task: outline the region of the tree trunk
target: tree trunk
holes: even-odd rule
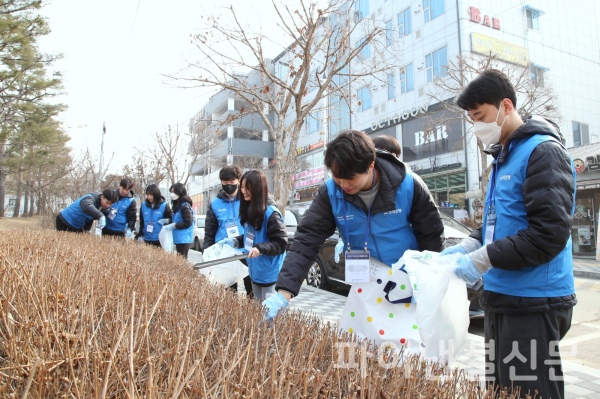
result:
[[[31,182],[32,184],[31,192],[30,197],[30,202],[29,217],[33,217],[34,215],[34,199],[33,182]]]
[[[5,168],[4,164],[5,160],[6,142],[2,141],[0,144],[0,217],[5,217],[5,189],[6,177]]]
[[[28,182],[25,182],[25,190],[24,201],[24,205],[23,207],[24,211],[22,215],[23,218],[27,218],[28,216],[29,201],[30,199],[29,194],[30,196],[30,191]]]
[[[21,148],[20,155],[21,161],[17,174],[17,191],[15,207],[13,215],[13,217],[19,217],[20,211],[22,191],[22,173],[23,171],[22,162],[24,155],[24,144],[21,144]]]
[[[41,215],[42,204],[41,203],[41,193],[40,191],[36,197],[36,215]]]

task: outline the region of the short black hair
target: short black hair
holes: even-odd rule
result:
[[[134,182],[129,178],[123,178],[120,182],[120,187],[121,187],[128,190],[132,189],[134,186]]]
[[[221,169],[219,173],[219,177],[221,181],[239,180],[240,179],[242,175],[242,171],[240,167],[236,165],[226,165]]]
[[[370,165],[375,161],[376,155],[374,143],[371,138],[362,132],[354,130],[344,130],[339,133],[337,137],[328,144],[324,156],[324,161],[325,165],[333,174],[336,178],[345,179],[353,179],[356,174],[363,174],[368,173]]]
[[[118,200],[118,196],[116,191],[115,190],[107,189],[103,191],[102,195],[104,198],[105,199],[111,202],[111,204],[115,204]]]
[[[501,71],[494,69],[489,69],[482,72],[480,75],[470,82],[458,97],[456,103],[459,107],[467,111],[475,108],[479,105],[490,104],[499,108],[503,99],[510,99],[516,109],[517,103],[516,92],[507,75]]]
[[[401,153],[401,149],[400,144],[396,138],[386,135],[381,135],[373,138],[374,145],[376,149],[384,150],[398,157],[399,157]]]

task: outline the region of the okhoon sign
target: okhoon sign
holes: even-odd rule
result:
[[[392,116],[388,116],[387,118],[382,118],[377,121],[373,121],[371,124],[371,132],[393,125],[397,124],[410,118],[411,117],[416,117],[420,114],[424,114],[428,112],[429,107],[428,103],[418,106],[413,106],[412,108],[404,110],[402,113],[397,113]]]

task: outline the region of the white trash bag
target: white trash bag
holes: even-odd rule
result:
[[[212,282],[229,286],[237,282],[248,275],[248,268],[241,261],[238,260],[229,262],[197,270],[202,274],[206,276]],[[203,255],[203,262],[204,262],[231,257],[244,253],[228,245],[223,245],[215,244],[210,247],[205,249]]]
[[[395,345],[399,350],[403,348],[408,353],[419,354],[421,347],[421,341],[418,324],[415,316],[416,308],[415,304],[411,303],[412,293],[411,284],[407,273],[398,266],[391,267],[371,257],[370,264],[370,281],[366,283],[353,283],[351,288],[339,323],[340,331],[356,334],[359,338],[371,340],[378,345],[389,343]]]
[[[456,262],[461,255],[457,254],[452,256],[439,257],[439,253],[429,252],[407,251],[396,265],[405,265],[413,290],[413,294],[416,304],[416,320],[420,337],[424,345],[422,354],[429,359],[452,363],[461,353],[466,343],[469,324],[469,302],[467,296],[466,283],[455,275]]]
[[[158,238],[162,248],[168,253],[175,253],[175,246],[174,244],[172,230],[167,229],[163,227],[159,233],[159,234]]]

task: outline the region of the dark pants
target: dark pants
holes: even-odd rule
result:
[[[191,243],[187,243],[189,244],[175,244],[176,250],[178,253],[186,259],[188,258],[188,254],[191,246]]]
[[[56,230],[60,231],[79,232],[83,232],[83,229],[76,229],[64,222],[62,220],[60,216],[58,216],[57,215],[55,224],[56,226]]]
[[[246,276],[243,280],[244,284],[244,287],[246,291],[246,293],[249,297],[253,292],[252,283],[250,276]],[[237,282],[230,286],[230,288],[235,292],[237,292],[238,288],[238,284]]]
[[[158,246],[156,247],[161,247],[160,241],[145,241],[144,239],[144,243],[148,244],[149,245]]]
[[[553,310],[546,312],[523,314],[504,314],[485,311],[484,327],[486,348],[485,356],[486,366],[486,379],[490,384],[494,383],[502,388],[521,387],[521,396],[528,394],[532,396],[538,391],[538,398],[549,399],[564,399],[564,382],[558,343],[571,328],[572,308]]]
[[[125,231],[116,231],[105,227],[105,228],[102,229],[102,235],[105,236],[113,236],[125,238]]]

